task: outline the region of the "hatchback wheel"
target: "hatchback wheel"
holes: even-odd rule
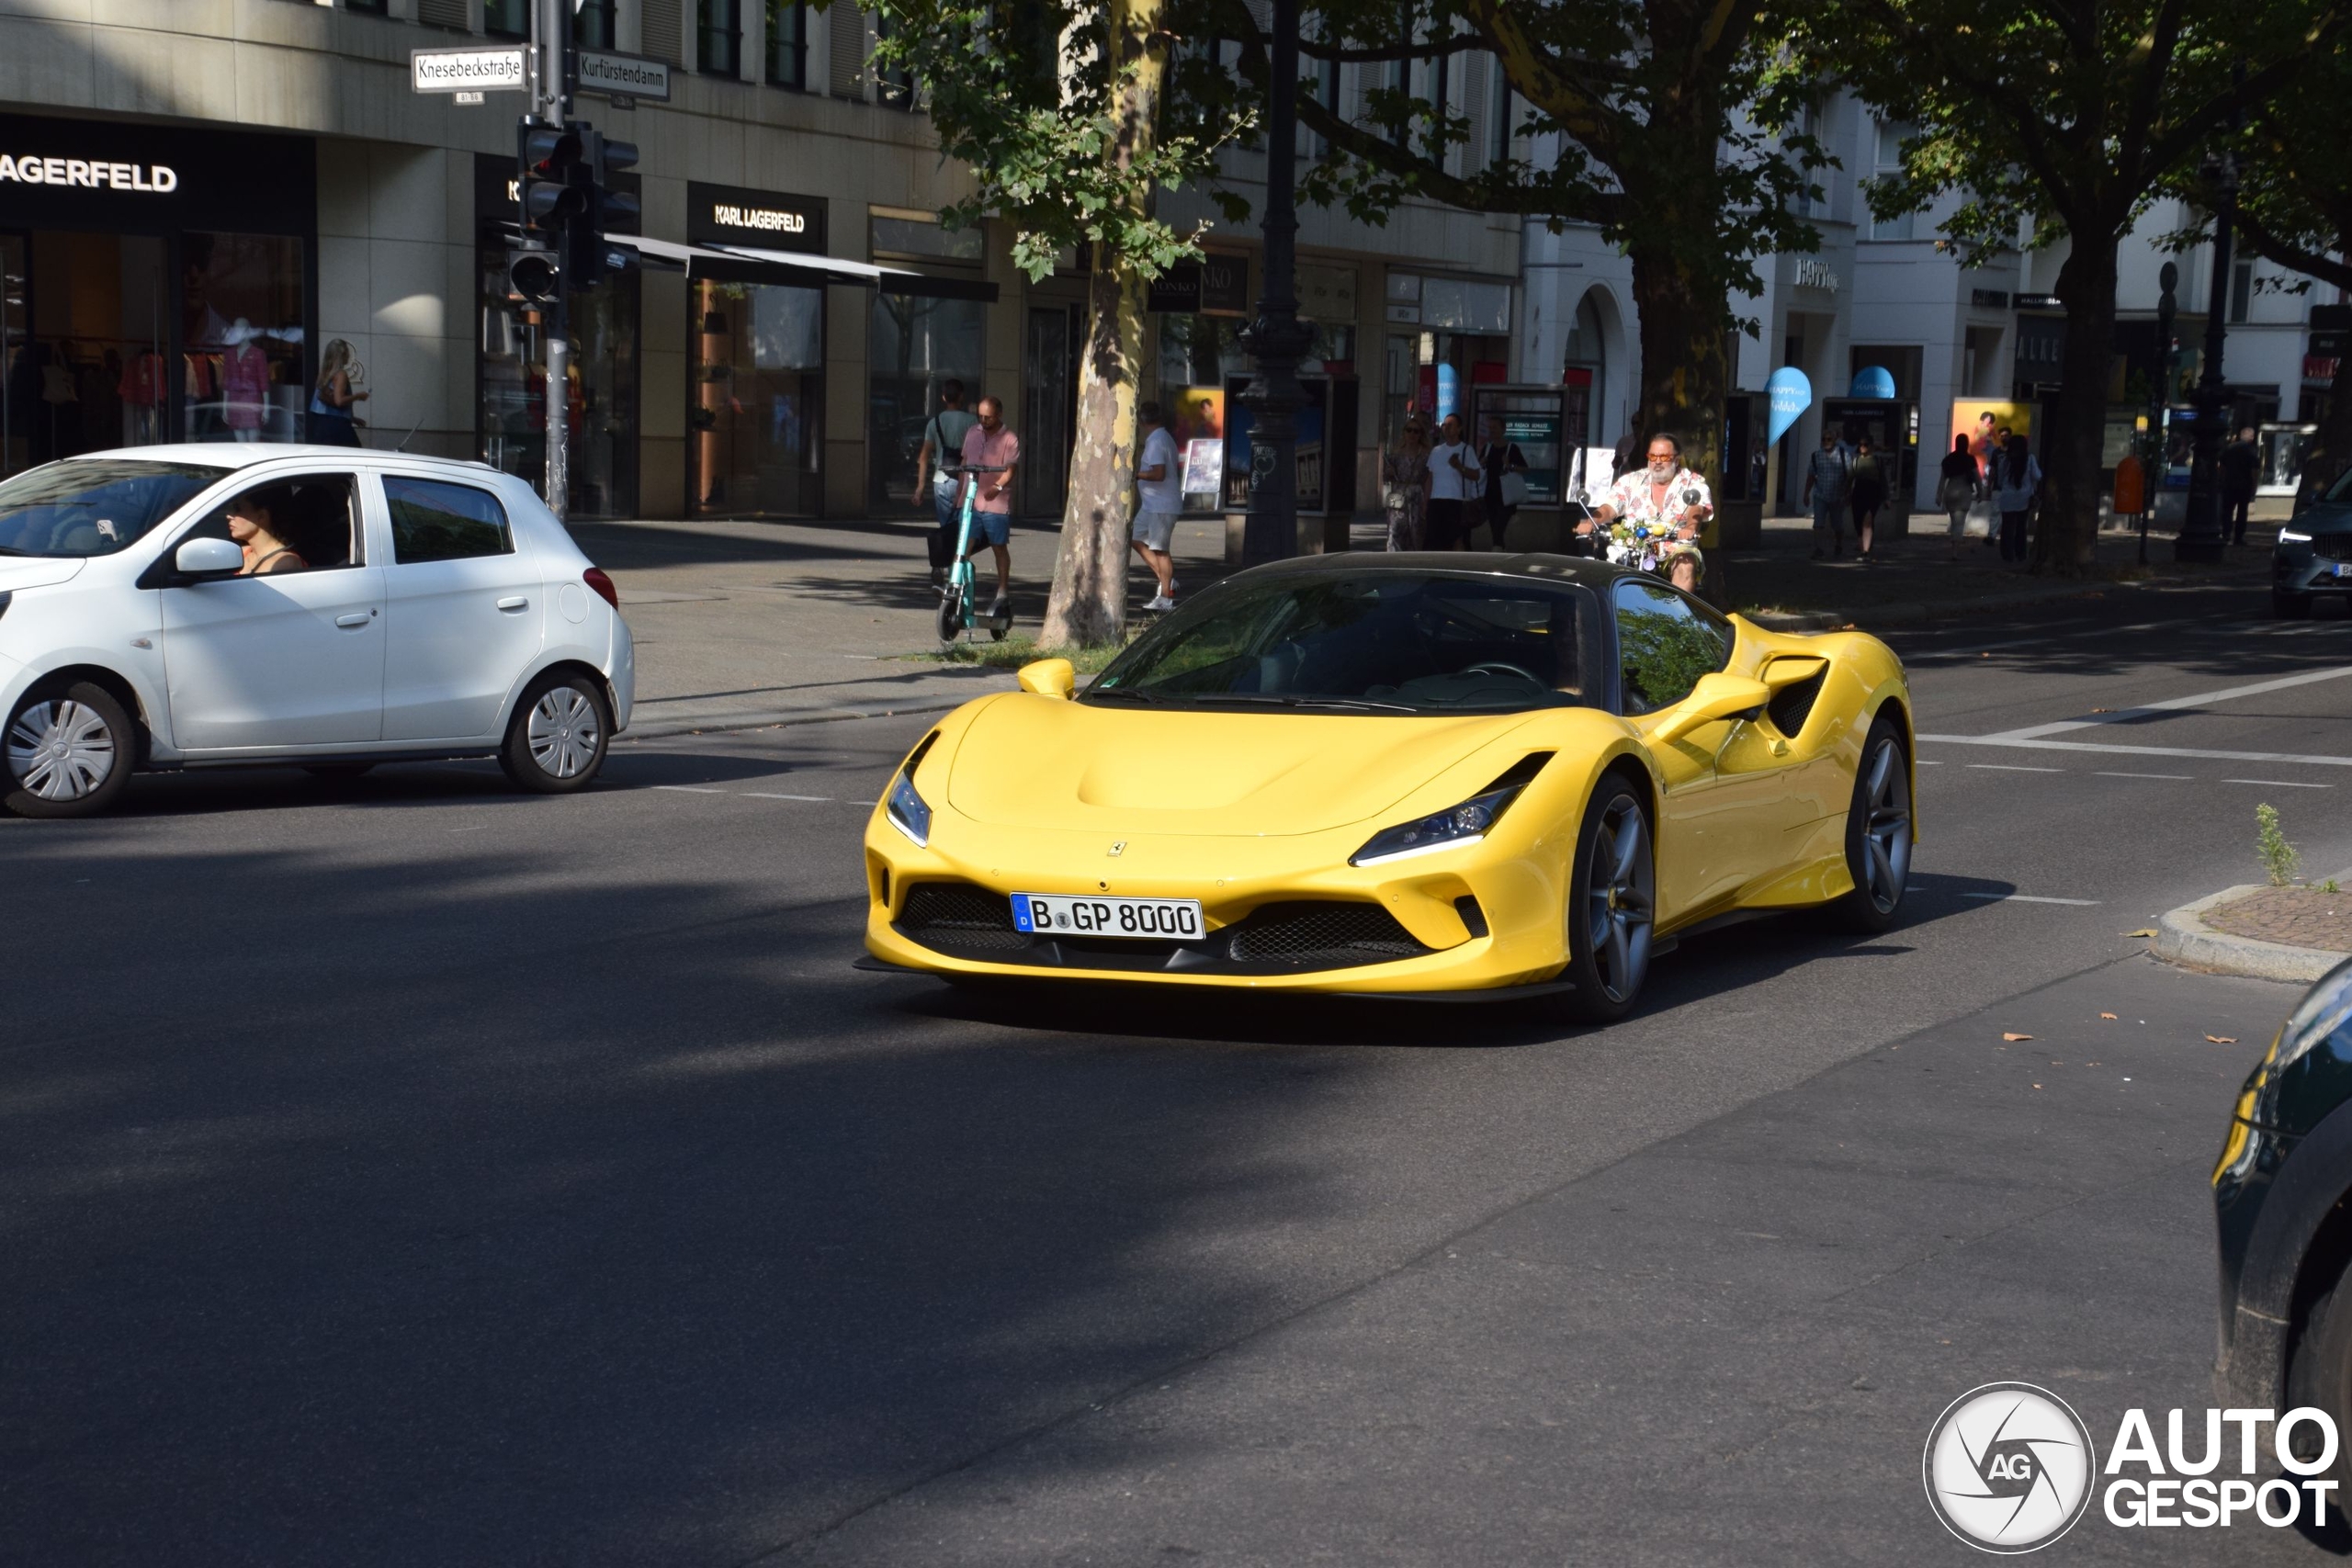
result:
[[[560,672],[542,677],[526,689],[513,716],[501,752],[502,766],[511,780],[523,789],[537,793],[571,793],[586,787],[596,776],[608,747],[611,721],[600,682],[586,675]]]
[[[0,767],[6,768],[0,801],[13,814],[31,818],[68,818],[93,815],[107,808],[126,787],[137,756],[136,729],[114,695],[95,683],[78,682],[32,694],[10,715],[0,747]]]

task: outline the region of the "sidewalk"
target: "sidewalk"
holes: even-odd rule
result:
[[[584,551],[615,580],[638,649],[638,701],[628,735],[641,737],[952,708],[978,694],[1013,686],[1010,672],[908,658],[937,648],[933,618],[938,596],[929,581],[924,525],[910,520],[846,520],[827,522],[581,522],[570,529]],[[1035,637],[1041,628],[1059,535],[1054,527],[1016,525],[1012,539],[1014,637]],[[1180,583],[1189,590],[1224,572],[1221,522],[1182,524],[1175,541]],[[1149,577],[1137,561],[1130,574],[1131,604],[1149,598]],[[978,563],[982,594],[992,593],[993,570],[985,556]]]
[[[629,734],[640,737],[947,709],[983,693],[1012,687],[1009,671],[943,664],[922,657],[936,648],[923,525],[910,519],[810,522],[580,522],[571,530],[586,553],[614,577],[638,646],[638,702]],[[2171,561],[2172,535],[2151,533],[2146,583],[2036,579],[1973,540],[1951,561],[1939,517],[1914,519],[1934,533],[1881,543],[1879,562],[1813,561],[1809,518],[1768,518],[1759,548],[1719,555],[1732,605],[1769,624],[1800,631],[1856,621],[1866,628],[2146,587],[2258,583],[2264,579],[2278,521],[2257,522],[2248,543],[2216,568],[2179,568]],[[1050,525],[1016,525],[1012,534],[1014,637],[1034,637],[1040,632],[1060,534]],[[1180,585],[1189,593],[1227,573],[1221,520],[1182,522],[1174,539]],[[2136,535],[2110,532],[2100,538],[2101,566],[2124,571],[2137,559]],[[1130,557],[1129,604],[1139,606],[1151,593],[1149,575]],[[1379,523],[1358,522],[1352,547],[1376,554],[1384,537]],[[981,593],[993,592],[992,569],[981,559]]]

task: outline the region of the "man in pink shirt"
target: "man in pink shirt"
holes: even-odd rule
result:
[[[996,597],[989,614],[1004,609],[1009,594],[1010,571],[1009,530],[1012,486],[1019,457],[1018,438],[1003,424],[1001,400],[993,396],[982,396],[976,408],[979,423],[965,435],[961,455],[964,465],[983,470],[966,480],[978,488],[973,499],[973,556],[983,539],[992,550],[998,581]]]

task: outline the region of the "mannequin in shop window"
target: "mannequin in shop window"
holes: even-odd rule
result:
[[[268,405],[269,368],[267,357],[255,340],[259,336],[246,318],[238,317],[230,329],[222,372],[223,418],[234,439],[242,444],[263,440],[263,428]]]

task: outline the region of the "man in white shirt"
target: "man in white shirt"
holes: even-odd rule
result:
[[[1464,441],[1462,420],[1458,413],[1449,413],[1441,424],[1441,441],[1429,455],[1430,485],[1423,547],[1432,550],[1452,550],[1469,547],[1470,502],[1483,498],[1483,476],[1476,451]]]
[[[1143,435],[1136,473],[1138,503],[1130,544],[1157,578],[1158,594],[1144,607],[1160,613],[1174,608],[1176,589],[1171,551],[1173,531],[1182,506],[1182,477],[1176,445],[1166,426],[1163,408],[1157,400],[1146,400],[1139,405],[1138,415]]]

